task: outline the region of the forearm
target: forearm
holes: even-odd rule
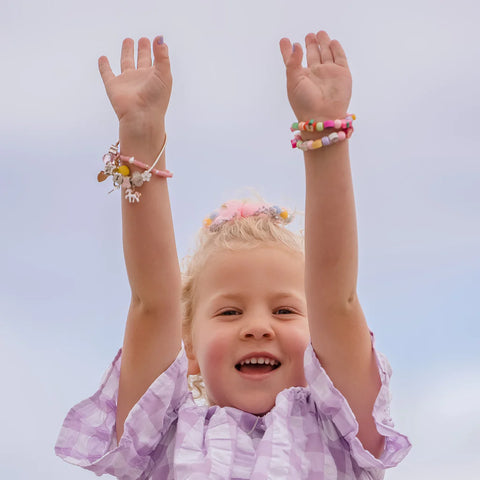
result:
[[[356,219],[354,197],[349,157],[348,141],[343,141],[336,144],[304,153],[306,180],[306,222],[305,231],[306,253],[306,295],[314,299],[324,308],[333,308],[345,306],[355,298],[358,266],[358,248]],[[316,291],[310,291],[313,287]]]
[[[165,308],[169,303],[179,303],[181,283],[168,190],[167,179],[152,175],[151,180],[143,184],[139,190],[141,198],[139,203],[129,203],[122,195],[122,210],[123,244],[126,267],[132,293],[132,301],[147,309]],[[141,162],[151,165],[162,148],[165,137],[165,129],[163,123],[154,129],[146,125],[141,134],[137,134],[134,128],[120,126],[120,146],[122,155],[133,156]],[[160,169],[165,169],[165,153],[156,165]]]

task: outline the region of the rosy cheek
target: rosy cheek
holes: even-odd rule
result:
[[[224,364],[226,360],[226,356],[231,349],[230,347],[230,343],[226,337],[219,332],[215,332],[210,331],[203,339],[203,345],[202,349],[204,354],[204,368],[209,370],[212,368],[218,369],[218,367]]]

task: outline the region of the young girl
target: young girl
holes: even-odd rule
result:
[[[182,282],[177,257],[167,187],[164,150],[166,139],[164,119],[172,86],[168,50],[161,37],[154,39],[152,64],[150,41],[142,37],[138,43],[138,60],[135,68],[133,40],[127,38],[122,45],[121,74],[115,77],[105,56],[99,59],[99,68],[109,98],[120,121],[120,154],[113,147],[98,180],[113,176],[115,186],[122,186],[123,239],[126,265],[132,292],[123,348],[110,367],[98,392],[70,410],[58,438],[56,454],[99,475],[107,472],[121,479],[380,479],[385,468],[397,465],[411,447],[406,437],[396,432],[389,416],[389,380],[391,371],[386,359],[376,351],[356,293],[357,265],[357,234],[348,148],[354,117],[347,114],[351,91],[351,77],[344,52],[340,44],[322,31],[306,36],[307,68],[302,67],[302,46],[285,38],[279,42],[286,69],[288,98],[298,122],[291,128],[302,131],[291,144],[304,150],[306,174],[306,212],[305,241],[284,227],[291,217],[285,209],[261,202],[228,202],[203,222],[197,251],[190,260]],[[196,403],[188,387],[187,375],[196,376],[195,386],[204,393],[205,401]]]

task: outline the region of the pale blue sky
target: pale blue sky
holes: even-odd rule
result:
[[[480,468],[476,447],[480,433],[479,318],[476,299],[480,281],[479,224],[480,143],[477,131],[480,40],[477,27],[480,8],[475,1],[444,2],[407,0],[395,3],[371,1],[335,3],[306,0],[296,4],[285,1],[204,2],[126,1],[43,2],[3,1],[0,28],[3,51],[0,102],[2,214],[0,306],[1,423],[0,476],[13,480],[31,478],[52,480],[94,478],[93,474],[70,466],[53,456],[53,446],[66,411],[95,390],[103,372],[121,343],[129,295],[121,248],[118,192],[107,196],[108,186],[95,182],[103,153],[117,137],[117,123],[97,71],[97,58],[105,53],[117,73],[121,39],[164,34],[170,50],[175,85],[167,119],[169,169],[175,173],[170,185],[179,256],[186,255],[204,216],[243,187],[253,187],[270,201],[303,209],[303,158],[289,147],[292,114],[286,97],[284,69],[277,43],[283,35],[302,42],[305,34],[323,28],[344,44],[355,83],[350,111],[357,113],[356,131],[350,143],[358,215],[360,256],[359,295],[379,349],[387,355],[393,367],[393,415],[399,429],[410,436],[415,448],[400,466],[386,475],[387,479],[468,478]]]

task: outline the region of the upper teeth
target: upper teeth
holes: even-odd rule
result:
[[[247,359],[240,362],[240,365],[251,364],[265,364],[274,366],[280,364],[277,360],[265,357],[254,357]]]

